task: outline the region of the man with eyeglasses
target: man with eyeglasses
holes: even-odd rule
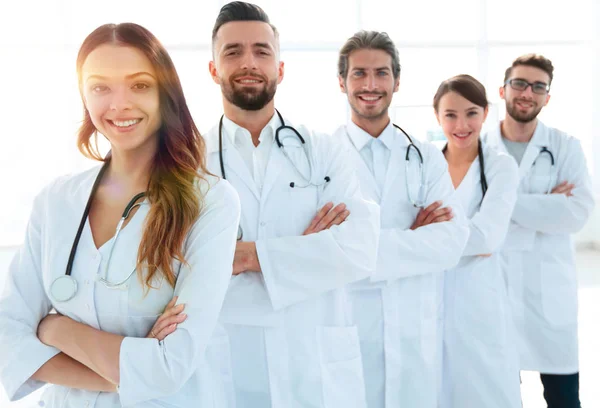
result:
[[[553,66],[550,60],[536,53],[518,57],[506,71],[504,84],[500,89],[500,97],[506,101],[506,115],[496,128],[485,136],[486,143],[512,155],[519,165],[520,182],[518,198],[502,254],[503,267],[507,283],[510,304],[516,329],[521,369],[540,372],[548,408],[580,408],[577,325],[577,283],[574,251],[570,236],[584,226],[594,206],[591,183],[583,151],[578,140],[557,129],[546,126],[536,117],[550,100],[549,90],[553,76]]]

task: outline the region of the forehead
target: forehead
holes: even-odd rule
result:
[[[440,101],[440,109],[443,110],[447,109],[452,110],[463,110],[470,109],[474,107],[482,108],[461,95],[457,92],[451,91],[443,95]]]
[[[274,31],[269,24],[259,21],[236,21],[234,22],[228,22],[219,28],[215,41],[215,50],[220,51],[225,45],[238,44],[245,46],[251,46],[256,43],[263,43],[270,44],[275,50],[276,46],[276,40]]]
[[[96,48],[89,54],[84,63],[82,69],[82,75],[84,79],[89,76],[94,75],[104,76],[113,78],[124,77],[139,72],[148,72],[155,77],[155,71],[149,59],[138,49],[133,47],[106,44]]]
[[[543,82],[547,84],[549,83],[550,79],[549,75],[540,68],[529,66],[520,65],[513,68],[511,72],[510,78],[519,78],[527,80],[529,82]]]
[[[392,57],[386,51],[375,49],[360,49],[351,52],[348,57],[349,69],[363,68],[364,69],[370,69],[386,67],[392,69]]]

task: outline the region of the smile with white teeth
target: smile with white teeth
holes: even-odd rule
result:
[[[131,119],[133,120],[119,121],[112,121],[113,124],[118,127],[122,127],[123,128],[132,126],[140,122],[142,120],[140,119]]]
[[[381,96],[368,96],[362,95],[358,97],[361,99],[369,102],[374,101],[375,101],[381,98]]]
[[[244,84],[256,84],[261,82],[260,80],[248,79],[241,79],[243,80],[238,80],[239,83]]]
[[[470,132],[466,133],[454,133],[454,136],[460,138],[465,138],[467,137],[472,133]]]

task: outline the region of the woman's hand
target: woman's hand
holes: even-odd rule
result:
[[[149,338],[155,338],[161,341],[176,330],[178,324],[182,323],[188,316],[183,312],[185,305],[181,304],[175,306],[178,297],[176,295],[167,305],[162,315],[158,318],[154,325],[146,337]]]

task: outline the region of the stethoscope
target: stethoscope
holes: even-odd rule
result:
[[[50,293],[53,299],[58,302],[64,302],[70,300],[76,295],[78,288],[77,281],[71,275],[75,256],[82,232],[89,214],[92,201],[110,161],[110,156],[108,156],[97,177],[94,183],[74,240],[67,263],[65,274],[55,279],[50,286]],[[114,248],[121,230],[125,221],[135,207],[141,206],[143,203],[137,203],[138,200],[145,196],[145,191],[134,196],[127,205],[117,226],[109,254],[104,271],[104,277],[97,275],[96,281],[103,283],[108,289],[117,289],[123,286],[131,277],[135,273],[136,268],[124,279],[117,283],[108,280],[108,272]]]
[[[407,193],[409,200],[415,208],[421,208],[425,205],[424,190],[424,184],[425,184],[423,167],[424,163],[422,154],[420,150],[413,142],[410,136],[399,126],[395,124],[392,124],[394,127],[402,132],[408,140],[409,144],[408,145],[405,157],[405,170],[406,176],[405,180]],[[409,175],[411,150],[415,151],[418,158],[418,174],[419,184],[416,201],[412,195],[409,183]]]
[[[483,153],[481,140],[478,140],[478,158],[480,170],[480,183],[482,191],[482,201],[488,189],[488,185],[484,170],[484,157]],[[448,145],[446,144],[442,150],[442,153],[445,153]]]
[[[282,116],[278,110],[275,110],[280,121],[280,125],[275,132],[275,141],[278,147],[290,163],[296,172],[305,182],[305,184],[299,184],[293,181],[289,183],[290,188],[305,188],[311,186],[320,187],[331,181],[330,176],[325,176],[323,182],[319,183],[312,182],[313,171],[311,157],[305,140],[294,127],[286,125]],[[282,142],[281,142],[279,134],[283,129],[290,129],[299,140],[306,156],[309,168],[309,175],[307,179],[305,177],[288,155]],[[223,151],[222,147],[223,121],[224,115],[222,115],[219,122],[219,157],[221,173],[223,179],[227,179],[224,166]],[[237,240],[241,240],[243,237],[243,231],[241,225],[238,228]]]
[[[552,190],[553,186],[553,182],[552,175],[554,172],[553,170],[555,166],[555,160],[553,154],[546,146],[542,146],[538,155],[534,161],[532,165],[532,169],[536,164],[538,159],[544,154],[548,155],[549,156],[551,167],[550,166],[550,171],[551,177],[550,177],[548,182],[548,186],[546,190],[546,194],[550,194]]]

